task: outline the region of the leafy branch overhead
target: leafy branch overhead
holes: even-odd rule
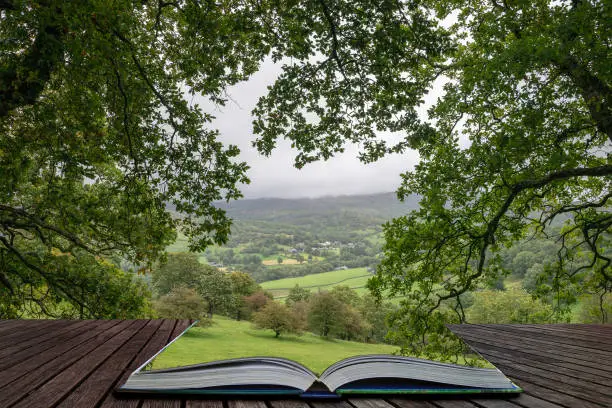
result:
[[[298,150],[296,167],[340,153],[349,142],[359,144],[364,163],[410,148],[417,150],[422,161],[403,175],[398,194],[402,199],[413,193],[421,197],[421,210],[390,221],[385,228],[384,260],[368,286],[376,293],[408,296],[393,321],[397,335],[404,335],[407,345],[436,353],[444,342],[445,323],[465,320],[461,295],[505,275],[496,253],[533,233],[549,235],[558,242],[557,261],[543,268],[542,279],[551,283],[541,296],[553,296],[558,319],[575,299],[569,288],[602,295],[612,291],[610,189],[612,182],[612,77],[609,42],[612,37],[612,10],[609,2],[589,1],[482,2],[478,1],[388,1],[370,2],[320,1],[311,3],[307,18],[295,11],[285,11],[309,35],[299,36],[285,47],[298,50],[268,94],[258,102],[254,127],[259,136],[256,145],[262,153],[270,153],[279,137],[289,139]],[[443,91],[424,116],[417,114],[428,92],[443,82]],[[279,10],[278,19],[285,22],[286,16]]]
[[[191,237],[191,249],[202,249],[210,244],[226,241],[231,221],[211,203],[216,200],[241,197],[237,185],[247,181],[247,165],[236,160],[238,148],[220,144],[217,131],[208,126],[212,117],[187,101],[185,92],[198,92],[221,104],[225,86],[238,82],[254,72],[268,48],[261,38],[260,27],[250,20],[250,7],[231,8],[225,3],[207,6],[198,2],[83,2],[7,0],[0,2],[0,264],[1,315],[13,316],[29,304],[38,312],[62,301],[76,308],[80,316],[103,317],[82,290],[83,269],[100,270],[102,274],[91,282],[96,291],[112,297],[103,299],[112,308],[122,290],[112,291],[103,277],[122,260],[146,268],[160,256],[179,228]],[[170,207],[183,215],[179,220],[171,216]],[[42,313],[54,315],[70,314],[69,308],[57,313]]]

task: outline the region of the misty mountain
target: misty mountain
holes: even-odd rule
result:
[[[287,199],[275,198],[244,199],[227,203],[216,203],[218,207],[226,210],[229,216],[237,221],[272,221],[297,225],[316,222],[315,220],[321,218],[329,219],[330,217],[337,216],[341,218],[350,217],[368,218],[374,221],[382,222],[401,215],[418,208],[418,197],[412,196],[403,202],[399,201],[394,192],[367,195],[331,196],[312,198]]]

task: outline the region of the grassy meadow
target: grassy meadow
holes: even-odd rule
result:
[[[253,328],[250,322],[233,320],[222,317],[215,317],[213,325],[206,328],[193,327],[154,360],[153,365],[154,369],[193,364],[231,358],[254,356],[266,356],[283,357],[299,362],[319,374],[336,361],[352,356],[366,354],[391,354],[399,349],[394,346],[383,344],[371,344],[346,341],[335,339],[326,339],[311,333],[305,333],[300,336],[283,334],[277,338],[272,330],[258,330]]]
[[[367,292],[365,285],[367,281],[372,275],[367,272],[366,268],[351,268],[353,269],[341,270],[309,275],[299,277],[282,279],[264,282],[260,285],[266,290],[272,293],[276,299],[281,299],[286,297],[290,289],[297,284],[301,287],[310,289],[311,291],[315,291],[320,288],[328,290],[338,285],[346,285],[350,287],[360,294]]]

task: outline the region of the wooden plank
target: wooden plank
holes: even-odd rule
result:
[[[58,324],[66,324],[67,321],[63,321],[44,320],[39,323],[40,324],[28,325],[27,322],[23,326],[19,326],[18,330],[5,331],[2,335],[2,341],[5,346],[13,345],[19,342],[26,341],[37,337],[44,333],[50,328]]]
[[[32,329],[35,326],[28,325],[29,320],[21,320],[13,319],[9,320],[7,319],[5,320],[1,320],[5,323],[0,327],[0,345],[6,344],[8,343],[4,343],[4,334],[7,333],[18,332],[16,331]]]
[[[531,408],[560,408],[561,406],[545,400],[540,399],[526,393],[522,393],[517,397],[512,399],[512,402],[522,407]]]
[[[542,369],[551,372],[567,375],[581,381],[585,380],[591,383],[606,387],[608,389],[612,379],[612,373],[609,373],[609,376],[596,375],[585,372],[558,366],[553,363],[543,363],[539,361],[522,356],[521,354],[513,351],[502,353],[491,350],[484,351],[481,351],[481,354],[490,361],[493,360],[505,363],[513,363],[518,364],[522,367],[531,367],[537,369]]]
[[[494,350],[506,354],[509,352],[514,352],[526,357],[527,358],[532,358],[537,361],[542,361],[542,357],[550,357],[555,358],[560,362],[569,363],[574,369],[578,370],[584,367],[599,371],[603,375],[607,377],[612,373],[609,371],[605,371],[607,367],[602,367],[602,364],[589,362],[543,350],[523,349],[519,346],[515,346],[504,344],[494,345],[495,341],[492,341],[485,339],[481,339],[484,341],[490,341],[489,343],[484,343],[467,336],[463,336],[467,343],[477,351],[485,353],[490,350]],[[494,360],[490,362],[494,364]],[[548,361],[544,361],[546,364]]]
[[[353,398],[348,400],[354,407],[359,408],[395,408],[394,406],[380,398]]]
[[[169,341],[173,340],[181,334],[190,326],[191,322],[188,320],[178,320],[172,332],[171,337]]]
[[[268,401],[268,402],[272,408],[309,408],[308,404],[304,401],[302,400],[292,399],[290,400],[274,400]]]
[[[21,331],[28,331],[37,330],[45,326],[52,325],[59,320],[41,319],[11,319],[7,320],[8,324],[1,327],[0,332],[4,339],[4,336],[8,336],[12,334],[15,334]]]
[[[585,347],[603,351],[612,352],[612,345],[609,341],[607,342],[601,341],[594,339],[592,335],[584,332],[576,332],[568,330],[563,330],[557,329],[525,327],[517,325],[519,327],[508,327],[513,325],[496,325],[495,327],[491,327],[491,325],[473,325],[478,327],[489,328],[490,330],[510,332],[516,335],[531,337],[533,336],[544,337],[552,342],[571,345],[576,345],[578,341]]]
[[[608,372],[612,372],[612,367],[601,364],[601,359],[597,361],[591,361],[592,359],[582,354],[571,353],[560,351],[555,348],[532,348],[523,346],[522,342],[510,341],[500,338],[479,336],[478,334],[466,333],[458,333],[467,343],[478,351],[483,347],[484,349],[493,348],[501,351],[508,350],[513,350],[519,352],[526,353],[538,356],[542,356],[554,358],[561,361],[593,368]]]
[[[473,403],[469,401],[465,400],[435,400],[437,401],[433,401],[433,403],[436,407],[443,408],[477,408],[477,406]]]
[[[462,338],[477,351],[486,353],[494,351],[504,355],[512,353],[546,364],[552,364],[565,366],[567,365],[574,370],[580,371],[589,372],[606,377],[611,377],[612,371],[606,366],[602,366],[601,362],[595,363],[579,359],[580,356],[567,357],[566,354],[557,353],[551,350],[524,348],[514,343],[508,343],[491,339],[475,336],[462,335]]]
[[[20,319],[8,319],[2,321],[7,322],[0,327],[0,344],[4,344],[4,334],[16,332],[23,330],[29,330],[46,321],[42,320]]]
[[[223,404],[222,401],[216,400],[187,400],[186,403],[186,408],[223,408]]]
[[[231,401],[227,401],[228,407],[229,408],[267,408],[265,402],[261,400],[229,400]]]
[[[554,390],[560,394],[565,394],[568,396],[572,396],[585,401],[590,401],[595,404],[599,404],[607,407],[612,406],[612,398],[597,392],[585,389],[579,386],[563,382],[563,378],[559,375],[559,381],[548,377],[544,378],[532,373],[525,371],[523,367],[519,368],[503,364],[496,364],[501,371],[505,374],[513,378],[517,379],[522,387],[527,390],[523,382],[524,381]]]
[[[612,329],[610,325],[600,324],[593,325],[587,324],[546,324],[542,325],[530,324],[525,325],[520,325],[519,328],[528,328],[533,330],[537,330],[555,332],[562,336],[568,336],[572,335],[583,336],[588,335],[591,339],[593,335],[596,339],[599,337],[603,337],[602,342],[606,343],[607,336],[612,335]],[[511,326],[510,324],[505,326]]]
[[[41,344],[49,340],[57,339],[59,337],[64,336],[65,333],[73,333],[81,327],[87,325],[87,321],[72,320],[66,326],[62,327],[61,323],[57,325],[54,325],[52,330],[47,329],[46,331],[35,338],[29,340],[21,341],[17,344],[9,345],[0,349],[0,361],[8,356],[27,349],[33,346]],[[37,350],[33,352],[35,353],[41,352]]]
[[[555,389],[553,389],[530,382],[525,379],[521,379],[521,387],[525,390],[526,394],[549,402],[554,403],[566,408],[574,408],[578,407],[585,408],[601,408],[602,405],[591,402],[559,391]]]
[[[607,332],[612,334],[612,328],[609,324],[593,323],[592,324],[584,323],[576,324],[578,323],[558,323],[554,324],[545,324],[541,325],[537,324],[524,324],[527,326],[536,328],[543,325],[543,328],[551,328],[563,330],[572,330],[584,332],[590,330],[596,332]]]
[[[156,399],[154,400],[144,400],[142,406],[142,408],[181,408],[181,401],[177,400]]]
[[[121,375],[126,367],[150,339],[161,325],[162,321],[158,320],[151,320],[131,339],[120,348],[96,370],[96,375],[92,375],[84,381],[75,389],[70,394],[58,407],[68,407],[95,406],[111,391],[116,381]]]
[[[175,324],[173,320],[163,320],[162,324],[144,348],[140,351],[127,368],[118,378],[113,387],[114,388],[121,385],[126,381],[130,374],[168,343]],[[101,408],[120,407],[134,407],[138,405],[136,399],[131,399],[119,398],[113,393],[109,393],[101,405]]]
[[[578,343],[573,345],[557,343],[545,340],[545,335],[541,335],[541,339],[535,336],[526,336],[522,334],[518,334],[511,332],[499,330],[484,329],[479,327],[471,327],[469,331],[472,336],[476,335],[497,341],[501,341],[519,344],[524,348],[533,348],[538,350],[543,349],[553,349],[556,353],[560,352],[567,353],[578,356],[582,359],[593,362],[599,362],[603,359],[608,359],[612,360],[612,352],[603,351],[585,347]]]
[[[113,321],[105,322],[91,322],[91,329],[84,332],[68,341],[60,342],[53,347],[40,354],[34,354],[28,359],[4,369],[0,381],[0,391],[5,394],[15,393],[19,389],[19,385],[10,383],[19,378],[26,377],[25,383],[29,385],[34,383],[33,378],[37,376],[37,372],[43,371],[48,374],[61,370],[61,368],[47,363],[61,356],[61,359],[65,359],[64,354],[79,345],[88,341],[96,335],[96,331],[92,329],[101,327],[106,329],[118,325],[118,321],[112,322]],[[81,352],[85,352],[89,350],[88,346]],[[9,383],[11,388],[6,388]]]
[[[436,408],[431,402],[422,400],[411,400],[404,398],[394,398],[387,401],[400,408]]]
[[[57,404],[75,387],[86,378],[90,373],[95,371],[109,356],[137,333],[146,323],[146,321],[131,321],[129,326],[100,346],[93,350],[83,358],[69,367],[42,386],[29,394],[26,398],[20,401],[15,407],[31,408],[44,407]]]
[[[352,407],[348,402],[343,400],[337,401],[316,401],[312,400],[314,401],[309,401],[309,405],[314,408],[352,408]]]
[[[612,373],[608,371],[604,371],[590,367],[587,367],[583,365],[579,365],[565,362],[554,362],[555,366],[563,367],[578,371],[584,372],[598,376],[606,378],[610,378],[612,375]]]
[[[28,361],[29,366],[16,367],[15,373],[21,377],[0,389],[4,401],[8,404],[17,402],[30,392],[51,379],[75,362],[86,356],[89,352],[108,340],[126,327],[130,322],[113,321],[100,321],[95,328],[70,341],[59,345],[52,350],[37,358]],[[49,360],[44,364],[39,366],[45,359]],[[3,374],[10,375],[10,371]]]
[[[498,398],[475,398],[470,401],[479,408],[520,408],[520,405],[516,404],[515,398],[507,399],[502,399],[503,397]]]
[[[46,333],[52,335],[51,337],[31,346],[0,357],[0,370],[3,369],[14,366],[30,358],[39,358],[42,354],[65,341],[68,341],[73,338],[78,336],[92,327],[92,323],[84,322],[86,323],[76,326],[72,325],[68,327],[73,329],[73,331],[64,332],[55,336],[55,330],[51,328],[46,328]],[[31,340],[36,341],[43,336]],[[93,323],[94,326],[100,323]]]

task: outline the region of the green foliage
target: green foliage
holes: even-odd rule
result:
[[[610,323],[612,316],[612,295],[608,294],[598,295],[587,295],[582,298],[580,304],[580,310],[578,318],[578,323]]]
[[[474,305],[467,309],[467,320],[471,323],[497,323],[501,324],[516,323],[524,324],[533,323],[549,323],[553,312],[551,306],[531,297],[528,293],[518,289],[510,289],[505,291],[487,290],[474,293],[475,300]]]
[[[546,275],[545,270],[543,265],[539,263],[533,263],[527,270],[522,281],[522,286],[528,293],[533,294],[537,292],[542,290],[541,285],[544,285],[544,290],[549,286],[549,282],[545,282],[548,280]]]
[[[231,282],[231,289],[233,298],[228,314],[233,315],[236,320],[240,320],[242,318],[248,318],[250,311],[245,302],[245,298],[251,295],[261,288],[259,286],[248,274],[240,272],[233,272],[228,275]]]
[[[245,296],[243,299],[243,305],[242,314],[247,320],[251,317],[253,313],[260,311],[266,304],[273,300],[273,297],[268,293],[262,290],[259,290],[249,296]]]
[[[234,295],[232,291],[232,281],[229,276],[215,268],[207,267],[202,269],[205,273],[199,275],[195,290],[208,303],[208,317],[212,318],[215,313],[229,313],[234,306]]]
[[[349,286],[345,285],[337,285],[331,289],[330,293],[339,300],[346,305],[353,307],[357,306],[361,303],[361,299],[356,291],[352,290]]]
[[[299,333],[299,328],[296,324],[296,320],[291,310],[284,304],[274,301],[270,301],[257,312],[254,314],[253,321],[258,329],[269,329],[275,332],[276,337],[279,337],[283,333]]]
[[[0,318],[42,318],[47,317],[71,319],[76,318],[142,318],[148,316],[150,308],[149,301],[150,294],[145,284],[130,273],[124,272],[111,262],[76,250],[74,254],[61,252],[56,249],[48,253],[44,249],[39,257],[47,266],[44,271],[46,280],[36,272],[28,269],[21,262],[5,258],[5,266],[12,270],[19,270],[20,275],[8,275],[10,286],[0,286]]]
[[[248,296],[252,294],[260,288],[258,284],[253,280],[251,276],[245,273],[241,272],[233,272],[229,274],[229,278],[231,282],[232,288],[232,292],[237,296]]]
[[[168,254],[167,261],[153,270],[152,282],[154,288],[159,295],[167,295],[176,287],[194,289],[204,300],[207,306],[208,317],[212,318],[213,314],[219,312],[236,315],[240,319],[240,310],[242,310],[242,297],[252,293],[257,289],[257,284],[246,274],[238,273],[226,274],[216,268],[199,263],[197,254],[187,253]]]
[[[324,337],[336,335],[342,329],[342,321],[344,309],[344,304],[332,294],[329,292],[321,292],[312,296],[309,302],[308,325],[310,330]]]
[[[421,160],[412,171],[403,174],[399,197],[417,194],[422,208],[385,224],[384,258],[369,286],[376,295],[407,296],[394,324],[407,349],[436,351],[450,338],[444,324],[464,321],[465,316],[460,297],[506,275],[499,252],[533,232],[558,233],[558,257],[551,262],[549,290],[537,293],[561,312],[577,299],[575,291],[611,292],[611,255],[604,250],[611,247],[609,201],[611,196],[612,84],[607,38],[612,30],[610,2],[594,1],[565,2],[538,0],[523,2],[440,1],[404,2],[337,1],[333,8],[309,9],[309,20],[291,20],[308,34],[289,37],[288,49],[294,46],[299,50],[256,109],[255,132],[260,136],[256,144],[262,153],[270,153],[281,136],[297,148],[296,167],[342,152],[349,143],[361,144],[360,158],[366,163],[409,148],[417,150]],[[436,79],[446,77],[444,92],[421,118],[417,112]],[[560,231],[550,227],[561,218],[565,224]],[[387,138],[385,132],[398,132],[398,138]],[[278,14],[283,28],[284,14]]]
[[[345,303],[340,316],[340,322],[337,336],[342,339],[347,340],[357,340],[361,341],[372,328],[370,324],[365,320],[357,308]]]
[[[369,326],[364,327],[363,339],[367,342],[381,342],[385,341],[389,327],[388,328],[387,320],[392,313],[398,308],[389,302],[378,302],[374,297],[369,294],[365,294],[362,299],[359,309],[363,319],[367,324]]]
[[[197,255],[190,253],[178,253],[174,254],[169,254],[166,261],[157,267],[154,267],[152,271],[152,284],[156,293],[160,295],[165,295],[171,292],[174,287],[180,287],[195,288],[198,282],[200,275],[204,274],[211,268],[201,264],[198,260]]]
[[[541,260],[536,253],[529,251],[520,251],[514,258],[512,263],[512,267],[514,274],[520,277],[524,277],[530,268]]]
[[[310,290],[305,288],[301,288],[297,282],[294,287],[290,291],[285,299],[285,303],[291,307],[295,303],[299,302],[306,301],[310,298],[311,294]]]
[[[179,286],[175,286],[169,293],[161,297],[153,303],[154,310],[160,318],[175,319],[193,319],[200,320],[199,326],[209,325],[211,320],[206,317],[208,306],[199,294],[193,289]]]
[[[98,282],[85,282],[94,264],[88,257],[92,254],[105,257],[122,256],[138,268],[150,266],[176,236],[177,226],[189,237],[191,249],[200,250],[212,243],[223,243],[228,237],[230,222],[223,211],[213,206],[213,201],[241,197],[236,184],[247,182],[246,164],[237,161],[238,148],[221,144],[216,131],[207,125],[213,117],[185,100],[185,92],[197,92],[223,105],[222,91],[253,73],[270,48],[262,38],[263,22],[253,17],[251,6],[229,8],[225,1],[205,8],[194,1],[162,3],[125,1],[101,2],[31,1],[9,0],[0,2],[0,114],[0,285],[22,306],[29,302],[26,287],[33,287],[34,302],[48,302],[47,289],[52,291],[54,297],[84,310],[85,316],[99,316],[86,310],[101,308],[121,313],[119,304],[104,296],[81,296],[83,288],[98,294],[112,277],[96,276]],[[52,255],[54,248],[77,257],[78,268],[68,269]],[[172,218],[167,206],[182,214],[181,218]]]

